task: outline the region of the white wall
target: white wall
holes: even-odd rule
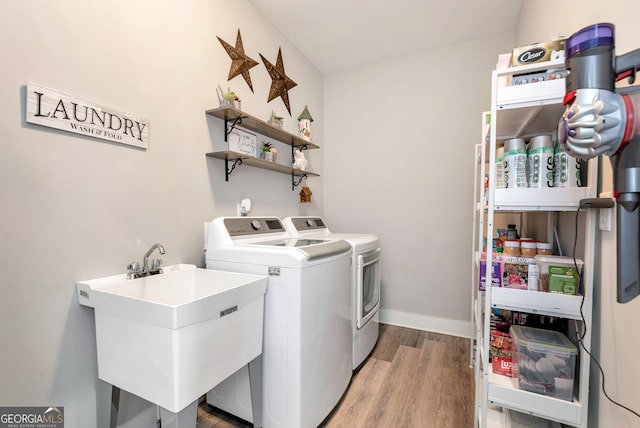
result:
[[[243,109],[266,120],[272,109],[285,116],[285,129],[297,133],[297,117],[307,104],[317,123],[323,123],[322,76],[248,1],[194,0],[84,1],[44,2],[30,0],[4,3],[0,21],[0,56],[4,61],[0,90],[0,127],[2,151],[0,158],[0,326],[1,359],[0,368],[0,405],[64,405],[68,427],[106,426],[109,387],[97,379],[93,310],[77,305],[75,281],[124,272],[128,262],[139,260],[155,241],[166,246],[165,264],[193,263],[203,267],[203,223],[219,215],[235,215],[237,203],[246,196],[254,201],[254,215],[319,214],[324,194],[321,179],[310,179],[314,203],[301,206],[287,175],[242,166],[224,183],[223,161],[204,157],[206,153],[221,148],[222,122],[204,114],[206,110],[217,106],[216,85],[229,86],[241,97]],[[150,147],[146,151],[25,123],[25,86],[30,80],[86,100],[150,119]],[[259,52],[274,63],[281,45],[286,73],[299,85],[290,91],[293,118],[288,115],[280,98],[266,103],[271,81],[262,62],[251,70],[255,95],[240,76],[227,83],[231,61],[215,36],[234,44],[238,27],[242,33],[246,53],[260,63]],[[322,171],[323,150],[309,151],[310,169]],[[123,403],[133,419],[139,403]],[[314,128],[314,139],[322,146],[322,128]]]
[[[499,53],[510,51],[515,43],[515,31],[364,66],[325,76],[324,98],[325,140],[324,176],[325,196],[323,209],[327,222],[334,231],[371,233],[379,235],[383,251],[381,316],[385,322],[459,335],[469,335],[469,295],[470,280],[469,255],[471,240],[474,145],[480,142],[481,112],[490,109],[490,79]]]
[[[616,278],[615,231],[601,233],[600,254],[600,274],[594,289],[594,335],[592,342],[594,354],[599,360],[606,374],[606,389],[610,396],[636,411],[640,411],[640,397],[638,386],[640,379],[640,367],[637,357],[640,353],[640,343],[637,332],[640,298],[624,305],[616,303],[615,290]],[[518,45],[525,45],[560,35],[568,36],[586,26],[600,22],[613,22],[616,26],[616,53],[621,54],[640,47],[637,26],[640,15],[640,4],[632,0],[617,0],[604,3],[596,0],[582,1],[577,9],[575,4],[545,0],[525,0],[522,7],[517,35]],[[640,419],[610,403],[602,394],[600,378],[592,363],[590,417],[589,427],[615,428],[640,427]],[[611,191],[612,186],[609,160],[604,160],[602,191]],[[554,13],[540,13],[552,9]]]

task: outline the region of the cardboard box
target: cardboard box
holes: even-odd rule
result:
[[[493,372],[502,375],[511,377],[512,373],[511,371],[512,367],[512,354],[513,350],[512,345],[512,340],[510,334],[496,329],[492,327],[490,334],[490,350]]]
[[[492,285],[495,287],[503,287],[523,289],[528,289],[528,268],[530,264],[536,264],[535,258],[519,256],[511,256],[503,254],[494,254],[492,262]],[[480,264],[479,290],[484,292],[486,285],[486,253],[482,253]]]
[[[530,257],[524,257],[520,256],[516,257],[502,256],[501,259],[503,263],[503,273],[502,286],[507,288],[528,289],[528,279],[529,265],[536,263],[534,258]]]
[[[504,262],[503,275],[503,282],[502,280],[503,287],[509,288],[528,289],[528,275],[529,263],[508,262]]]
[[[527,65],[540,62],[548,61],[555,59],[564,58],[564,52],[565,38],[558,38],[556,40],[528,45],[514,48],[512,52],[512,66],[516,66]]]
[[[492,261],[492,265],[491,278],[492,286],[497,287],[502,287],[502,278],[503,274],[502,270],[503,266],[500,262],[496,261]],[[486,260],[480,260],[479,291],[485,291],[486,287],[486,283],[487,269]]]
[[[507,354],[499,352],[492,353],[491,356],[493,373],[504,376],[511,377],[512,375],[512,368],[513,362],[511,353]]]

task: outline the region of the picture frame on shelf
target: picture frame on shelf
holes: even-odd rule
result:
[[[257,157],[257,137],[256,135],[234,127],[228,134],[228,150],[246,155],[248,156]]]

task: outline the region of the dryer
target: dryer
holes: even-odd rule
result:
[[[348,241],[352,248],[352,257],[350,278],[352,297],[352,336],[353,356],[352,367],[354,371],[365,361],[377,342],[379,334],[380,278],[381,251],[378,237],[370,234],[336,233],[331,232],[322,218],[315,216],[301,216],[283,218],[285,227],[291,236],[298,237],[316,238]]]
[[[349,384],[352,373],[351,298],[349,279],[351,247],[346,241],[309,238],[290,238],[280,219],[273,217],[220,217],[207,224],[205,256],[207,268],[246,273],[256,273],[269,276],[265,295],[261,398],[263,426],[289,428],[312,427],[320,425],[339,401]],[[248,369],[244,367],[207,394],[207,402],[241,418],[252,422]]]

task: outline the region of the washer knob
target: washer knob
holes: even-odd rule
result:
[[[314,223],[312,219],[307,219],[306,221],[307,225],[311,227],[312,225],[313,227]]]
[[[253,220],[251,223],[252,228],[255,230],[259,230],[261,226],[259,220]]]

